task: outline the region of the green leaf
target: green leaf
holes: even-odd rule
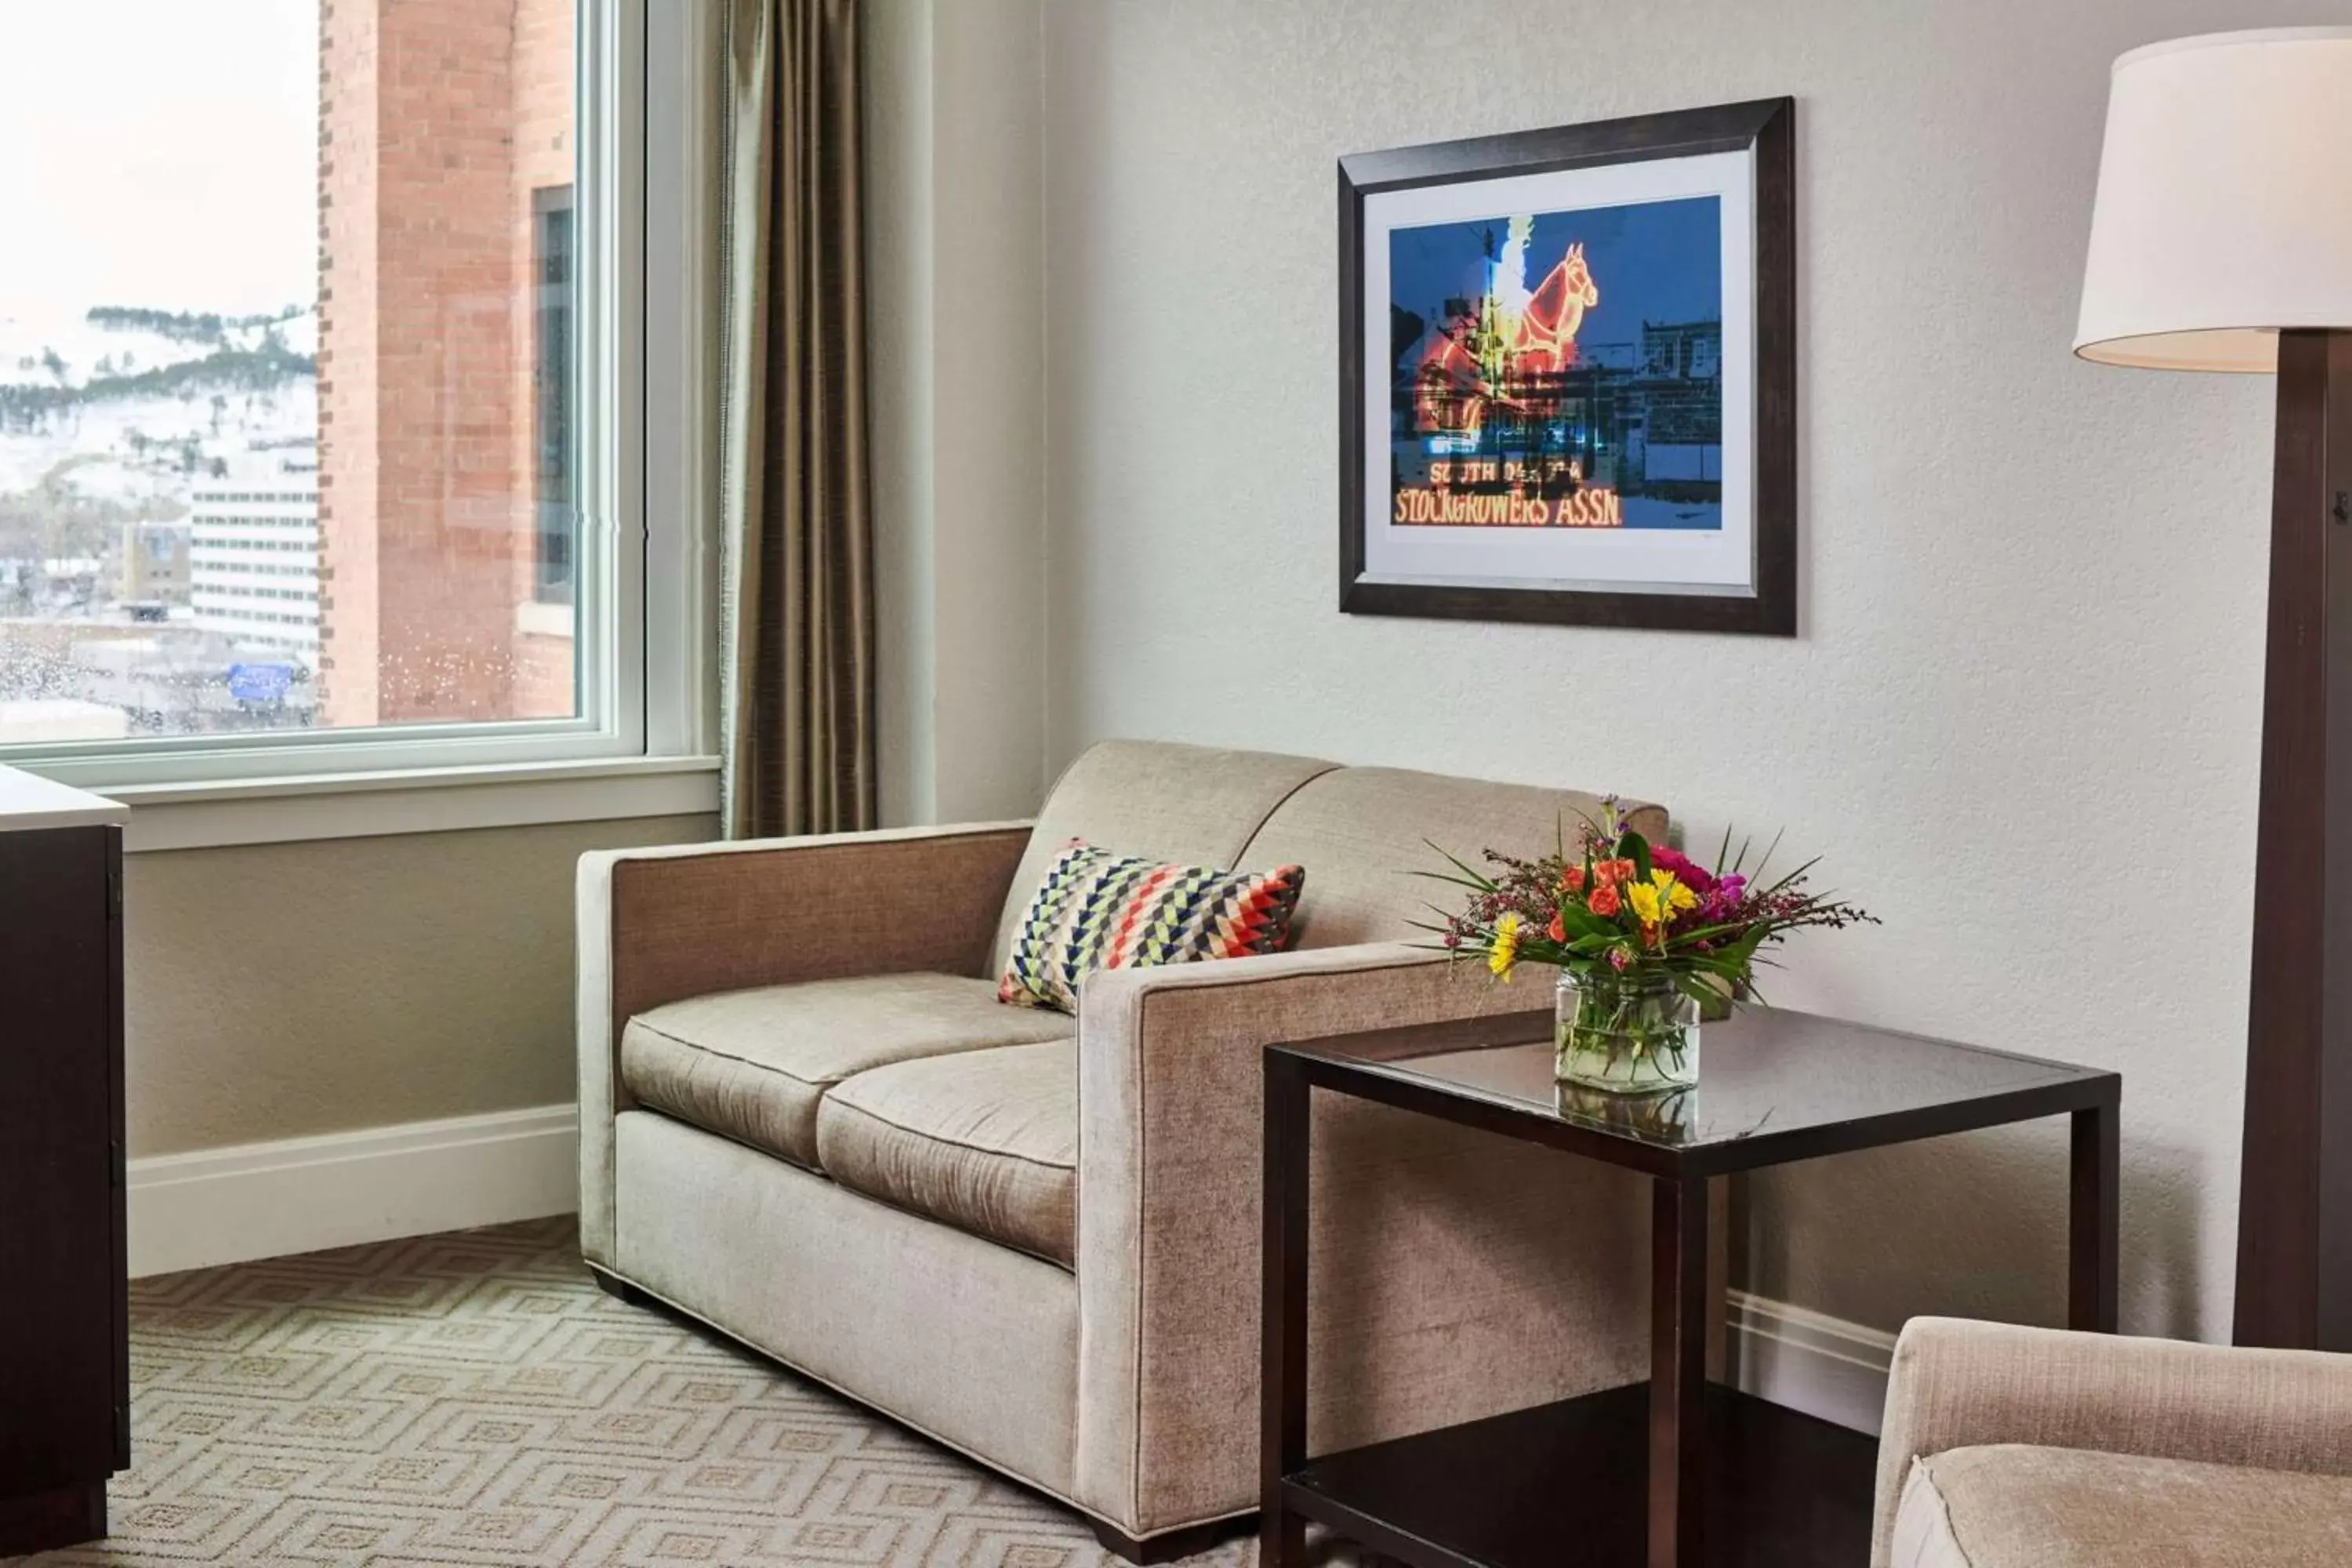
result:
[[[1752,928],[1744,922],[1739,924],[1720,923],[1706,926],[1675,929],[1671,940],[1677,948],[1686,947],[1701,941],[1714,941],[1717,936]]]
[[[1720,951],[1720,955],[1744,971],[1751,970],[1757,961],[1758,949],[1769,934],[1759,927],[1748,937]]]
[[[1677,991],[1704,1007],[1717,1007],[1727,999],[1724,994],[1694,975],[1676,971],[1670,973]]]
[[[1787,889],[1803,878],[1819,861],[1820,858],[1816,857],[1804,862],[1793,870],[1782,876],[1761,890],[1767,895],[1776,893]]]
[[[1614,922],[1595,914],[1580,905],[1563,903],[1559,908],[1564,926],[1570,931],[1581,934],[1606,934],[1613,938],[1621,933],[1620,929]]]
[[[1447,861],[1465,876],[1472,879],[1472,884],[1486,891],[1497,891],[1498,885],[1486,877],[1475,868],[1443,848],[1433,841],[1424,839],[1425,846]]]
[[[1653,870],[1649,845],[1644,837],[1638,832],[1629,828],[1622,835],[1617,847],[1617,858],[1633,860],[1639,879],[1647,882],[1652,879]]]
[[[1498,891],[1496,884],[1473,880],[1441,871],[1413,870],[1405,874],[1421,879],[1435,880],[1467,889],[1484,894]]]

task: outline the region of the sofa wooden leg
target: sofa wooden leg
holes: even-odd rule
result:
[[[629,1305],[650,1310],[659,1310],[659,1303],[641,1289],[590,1264],[589,1271],[596,1284],[604,1292]]]
[[[1137,1539],[1099,1520],[1089,1521],[1097,1541],[1104,1548],[1126,1561],[1139,1564],[1160,1564],[1202,1552],[1229,1540],[1255,1531],[1257,1516],[1251,1514]]]
[[[0,1559],[99,1540],[107,1533],[107,1488],[102,1480],[89,1483],[0,1498]]]

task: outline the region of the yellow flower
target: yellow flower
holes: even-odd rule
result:
[[[1516,962],[1521,918],[1517,912],[1507,912],[1498,919],[1489,950],[1488,966],[1493,975],[1507,984]]]
[[[1695,908],[1699,902],[1697,895],[1688,885],[1681,881],[1673,871],[1657,869],[1653,872],[1652,880],[1665,901],[1669,910],[1681,910]]]
[[[1626,888],[1626,897],[1643,925],[1656,925],[1661,916],[1660,889],[1651,884],[1632,883]]]

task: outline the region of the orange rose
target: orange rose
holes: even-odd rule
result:
[[[1605,918],[1611,918],[1618,914],[1622,906],[1621,895],[1612,882],[1601,882],[1593,889],[1588,900],[1588,907],[1593,914]]]
[[[1554,942],[1564,942],[1568,940],[1564,915],[1556,912],[1548,929],[1548,934]]]
[[[1582,866],[1569,866],[1564,869],[1561,880],[1562,889],[1572,893],[1582,891],[1585,882],[1585,873]]]

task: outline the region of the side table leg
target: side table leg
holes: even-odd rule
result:
[[[1265,1058],[1261,1359],[1261,1568],[1297,1568],[1305,1563],[1304,1520],[1287,1512],[1281,1501],[1282,1477],[1303,1467],[1307,1458],[1306,1372],[1307,1345],[1309,1088],[1301,1064],[1269,1053]]]
[[[2113,1334],[2118,1328],[2118,1258],[2119,1107],[2113,1101],[2072,1114],[2069,1231],[2069,1328]]]
[[[1706,1182],[1662,1178],[1654,1180],[1652,1358],[1650,1386],[1647,1561],[1649,1568],[1695,1568],[1704,1561],[1706,1293],[1709,1226]]]

